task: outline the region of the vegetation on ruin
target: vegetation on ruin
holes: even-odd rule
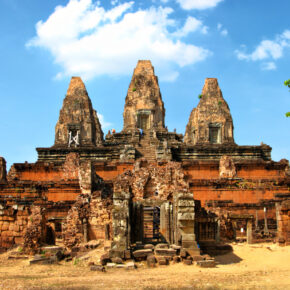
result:
[[[202,98],[202,94],[199,94],[198,97],[200,100]]]

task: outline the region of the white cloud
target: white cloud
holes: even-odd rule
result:
[[[198,10],[202,10],[215,7],[216,6],[221,2],[224,0],[176,0],[180,5],[183,9],[188,10],[196,9]]]
[[[206,27],[198,20],[192,17],[188,18],[181,32],[176,28],[177,24],[170,16],[173,10],[167,7],[151,8],[143,10],[133,11],[134,1],[116,5],[110,9],[106,10],[101,6],[93,4],[91,0],[70,0],[66,6],[58,6],[46,21],[39,21],[36,25],[36,36],[27,43],[27,47],[38,47],[46,49],[53,55],[55,62],[61,66],[63,70],[57,74],[56,78],[61,78],[65,76],[79,75],[85,79],[92,78],[101,75],[123,75],[130,74],[138,59],[151,59],[153,63],[159,70],[161,78],[171,80],[176,76],[178,67],[194,64],[207,58],[211,53],[206,49],[181,41],[181,37],[195,30],[205,31]],[[175,35],[178,30],[181,35]]]
[[[194,17],[189,16],[186,21],[183,27],[175,32],[174,35],[178,37],[183,37],[188,35],[189,33],[194,32],[198,30],[202,33],[205,34],[207,33],[208,27],[203,25],[202,22]]]
[[[220,32],[222,36],[227,36],[228,34],[228,30],[226,29],[222,29],[224,30],[220,30],[222,31]]]
[[[103,115],[99,113],[97,113],[98,118],[101,124],[102,130],[106,129],[111,128],[113,124],[109,122],[105,121],[105,120]]]
[[[226,29],[222,29],[223,25],[220,23],[217,24],[217,29],[220,33],[222,36],[227,36],[228,34],[228,30]]]
[[[277,68],[275,63],[273,62],[267,62],[262,64],[262,69],[265,70],[276,70],[276,68]]]
[[[273,61],[283,57],[284,50],[287,48],[290,48],[290,30],[286,30],[281,34],[276,36],[274,40],[265,40],[261,41],[259,45],[255,49],[252,53],[246,53],[246,48],[244,45],[241,50],[237,50],[235,51],[237,58],[241,60],[254,61],[271,60],[272,61],[262,63],[262,69],[267,70],[272,70],[276,69],[276,65]]]

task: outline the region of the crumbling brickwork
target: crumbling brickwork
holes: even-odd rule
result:
[[[133,171],[127,171],[117,177],[114,183],[114,192],[121,192],[123,191],[132,193],[132,197],[136,200],[147,198],[165,200],[170,200],[175,192],[187,192],[189,188],[189,184],[185,181],[181,163],[169,162],[161,166],[157,166],[154,164],[148,163],[145,161],[136,161]]]
[[[13,204],[15,205],[9,206],[0,203],[0,249],[7,249],[11,247],[15,244],[22,244],[24,241],[23,237],[27,227],[28,221],[28,217],[30,214],[30,207],[28,206]]]
[[[284,201],[276,203],[277,218],[278,234],[278,240],[280,244],[290,245],[290,200],[284,200]]]
[[[78,196],[76,201],[72,207],[69,211],[65,222],[63,225],[63,233],[64,243],[66,247],[71,248],[76,245],[86,241],[87,239],[87,231],[85,232],[87,225],[87,219],[89,215],[90,209],[90,196],[87,194],[82,194]]]
[[[46,226],[45,209],[40,207],[41,206],[33,206],[31,209],[31,213],[29,217],[28,218],[28,222],[26,230],[24,234],[24,243],[23,248],[24,252],[33,254],[37,252],[42,243],[44,243],[46,234]]]
[[[112,203],[112,199],[102,195],[103,190],[99,190],[91,194],[83,194],[79,195],[76,201],[73,205],[69,211],[64,224],[63,225],[63,236],[64,242],[66,247],[71,248],[75,246],[88,241],[92,239],[108,239],[112,236],[111,229],[111,224],[112,222],[111,217]]]

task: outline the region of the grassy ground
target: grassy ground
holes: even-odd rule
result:
[[[149,269],[144,265],[135,270],[110,270],[104,273],[100,272],[91,272],[88,265],[89,260],[97,262],[99,255],[98,251],[92,252],[88,260],[76,263],[70,262],[63,262],[59,265],[37,265],[29,266],[27,260],[16,261],[7,259],[8,255],[7,253],[0,255],[0,289],[284,289],[282,290],[290,289],[290,247],[280,247],[270,244],[252,245],[243,244],[239,245],[233,245],[234,252],[226,255],[215,257],[219,264],[216,268],[200,268],[194,265],[188,266],[181,263],[168,266],[160,266],[153,269]]]

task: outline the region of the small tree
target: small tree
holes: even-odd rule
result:
[[[288,87],[289,89],[290,87],[290,79],[284,81],[284,85]],[[284,115],[286,115],[286,117],[290,117],[290,112],[288,112]]]

